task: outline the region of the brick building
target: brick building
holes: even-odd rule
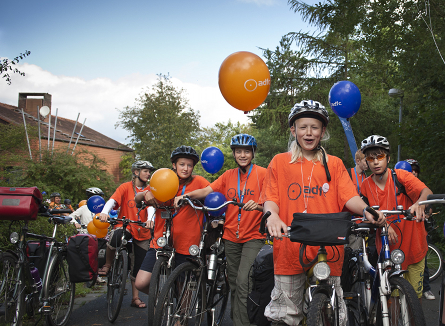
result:
[[[76,125],[76,121],[57,116],[57,124],[54,135],[55,119],[56,121],[55,110],[51,110],[51,95],[47,93],[19,93],[18,107],[0,103],[0,125],[5,124],[11,124],[24,125],[22,110],[23,109],[26,122],[27,125],[38,126],[38,120],[39,116],[38,109],[45,106],[49,108],[49,114],[44,117],[40,115],[40,136],[42,148],[47,148],[48,144],[48,129],[50,125],[49,136],[50,142],[50,148],[52,148],[54,138],[54,149],[64,148],[69,149],[70,154],[75,146],[75,151],[85,149],[99,156],[107,163],[106,170],[113,175],[116,182],[120,182],[123,177],[119,171],[119,164],[124,154],[132,153],[134,150],[90,128],[78,121]],[[31,144],[33,156],[38,153],[38,144]],[[73,132],[75,124],[76,126],[74,135]]]

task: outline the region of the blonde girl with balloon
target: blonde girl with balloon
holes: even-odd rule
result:
[[[147,161],[137,161],[133,163],[131,168],[133,176],[131,181],[121,184],[105,205],[99,217],[102,222],[106,221],[111,210],[120,208],[118,218],[125,217],[130,220],[147,222],[150,212],[143,211],[138,215],[138,210],[134,199],[137,194],[142,192],[147,189],[147,183],[151,174],[155,169],[151,163]],[[132,245],[133,243],[132,252],[130,256],[131,264],[131,271],[130,276],[132,288],[132,295],[131,306],[137,308],[146,308],[145,303],[139,298],[139,294],[135,284],[135,279],[149,246],[151,235],[148,225],[146,228],[136,224],[131,224],[127,227],[125,237],[128,239],[133,238]],[[115,228],[112,232],[111,238],[107,245],[106,254],[106,262],[103,267],[98,271],[99,275],[103,276],[107,275],[111,267],[113,261],[116,248],[120,246],[123,231],[121,222]]]
[[[299,260],[299,254],[300,244],[282,237],[283,233],[287,235],[287,226],[291,224],[294,212],[318,214],[337,213],[342,211],[345,206],[355,214],[362,215],[367,206],[358,195],[354,186],[343,163],[339,158],[327,154],[325,150],[321,145],[321,141],[328,138],[326,130],[329,120],[328,112],[323,105],[316,101],[308,100],[295,104],[288,117],[291,136],[291,141],[288,152],[278,154],[273,158],[268,167],[264,183],[264,211],[270,211],[271,215],[267,220],[267,227],[270,235],[283,241],[274,241],[274,288],[271,294],[271,300],[265,311],[265,316],[272,321],[272,325],[298,325],[303,318],[303,296],[306,278],[305,272]],[[331,275],[328,280],[335,287],[339,302],[340,324],[346,325],[346,308],[340,283],[344,250],[342,245],[336,248],[326,247],[329,259],[335,256],[335,261],[329,262],[331,270]],[[318,247],[308,247],[306,251],[307,257],[310,261],[315,257],[318,251]],[[366,217],[373,223],[381,223],[385,220],[380,212],[378,222],[373,221],[372,215],[366,212]]]
[[[203,224],[203,212],[197,212],[187,205],[174,212],[172,231],[173,246],[175,249],[175,265],[177,266],[184,262],[190,255],[188,250],[191,245],[199,245]],[[195,166],[199,161],[199,155],[192,147],[182,145],[173,151],[170,158],[173,170],[176,174],[179,180],[179,187],[176,196],[198,189],[208,186],[209,182],[203,177],[196,175],[192,175]],[[146,254],[136,278],[136,288],[141,291],[148,294],[152,273],[156,260],[156,251],[159,247],[157,245],[156,240],[163,235],[165,220],[161,218],[162,209],[156,209],[154,228],[154,237],[149,249]],[[157,206],[157,201],[153,199],[153,195],[148,189],[135,198],[136,202],[143,200]],[[162,205],[164,206],[173,206],[173,198]]]
[[[256,139],[252,135],[240,134],[232,137],[230,145],[238,168],[232,169],[225,172],[215,181],[207,187],[184,194],[193,199],[203,199],[212,192],[219,192],[225,195],[226,199],[246,203],[242,209],[236,206],[229,205],[225,214],[224,235],[223,235],[225,251],[227,262],[227,271],[231,294],[232,319],[235,326],[250,325],[247,310],[247,302],[250,268],[258,253],[264,244],[264,237],[259,232],[262,208],[261,204],[261,193],[266,169],[252,163],[257,147]],[[177,196],[174,200],[176,204],[183,196]]]

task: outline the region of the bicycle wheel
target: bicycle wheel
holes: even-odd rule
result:
[[[51,313],[46,316],[47,324],[54,326],[62,326],[66,325],[71,314],[74,302],[75,290],[75,283],[70,282],[68,270],[68,263],[65,257],[64,257],[58,252],[52,256],[49,266],[46,281],[43,290],[44,296],[51,307]]]
[[[347,297],[348,293],[345,293],[345,300],[347,311],[348,320],[346,325],[349,326],[367,326],[368,324],[368,319],[366,309],[361,300],[360,301],[356,300],[359,298],[349,297]]]
[[[191,326],[198,325],[202,323],[206,303],[205,280],[203,270],[196,266],[189,261],[178,266],[172,273],[165,284],[158,298],[153,325],[164,325],[169,326],[178,324]]]
[[[209,291],[209,295],[206,307],[207,311],[207,322],[208,326],[212,326],[214,325],[221,326],[223,322],[228,301],[229,297],[230,290],[229,285],[226,268],[226,261],[218,267],[215,281],[211,283]]]
[[[332,307],[329,297],[325,293],[319,292],[313,296],[312,300],[309,304],[307,316],[307,326],[316,326],[339,325],[338,320],[338,308],[337,299],[335,299],[334,307]]]
[[[401,325],[421,326],[426,325],[422,307],[419,303],[419,300],[411,284],[406,280],[400,277],[394,277],[389,279],[392,292],[392,294],[387,296],[389,321],[389,325],[394,325],[392,326]],[[376,325],[383,325],[382,310],[380,299],[376,306],[377,308]]]
[[[148,326],[152,326],[153,324],[154,314],[157,301],[159,295],[170,274],[171,270],[167,267],[168,263],[168,258],[164,256],[159,256],[157,259],[153,268],[150,284],[148,300],[147,304],[148,310]]]
[[[429,244],[428,243],[427,260],[427,265],[429,270],[430,278],[429,276],[430,281],[434,281],[435,280],[439,277],[443,270],[443,259],[442,255],[440,251],[435,245]]]
[[[115,321],[119,313],[122,304],[126,283],[128,272],[128,255],[126,250],[121,250],[118,254],[117,260],[115,259],[113,264],[112,269],[109,273],[107,288],[107,303],[108,319],[111,323]]]
[[[22,317],[25,311],[25,299],[23,270],[18,281],[18,267],[17,263],[18,261],[17,257],[9,253],[5,253],[1,255],[0,274],[0,308],[2,313],[0,316],[0,324],[5,324],[10,323],[14,326],[18,326],[22,325]]]

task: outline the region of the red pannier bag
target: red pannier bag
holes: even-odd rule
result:
[[[76,283],[92,281],[96,279],[98,274],[98,241],[96,236],[88,234],[77,234],[69,238],[67,249],[67,258],[70,281]]]
[[[37,187],[22,188],[6,187],[0,187],[0,220],[36,220],[39,209],[42,202],[42,195]]]

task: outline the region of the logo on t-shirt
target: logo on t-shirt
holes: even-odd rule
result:
[[[240,197],[241,196],[237,196],[237,190],[233,188],[229,188],[227,192],[227,196],[228,198],[234,200],[232,199],[237,199],[237,201]],[[249,189],[245,189],[243,190],[241,195],[244,196],[254,196],[254,190]]]
[[[317,195],[326,197],[326,193],[323,190],[322,186],[317,186],[317,185],[313,187],[305,186],[304,187],[304,196],[307,198],[313,198]],[[291,200],[296,200],[300,197],[302,192],[302,188],[300,184],[298,183],[293,183],[289,185],[288,190],[288,198]]]

